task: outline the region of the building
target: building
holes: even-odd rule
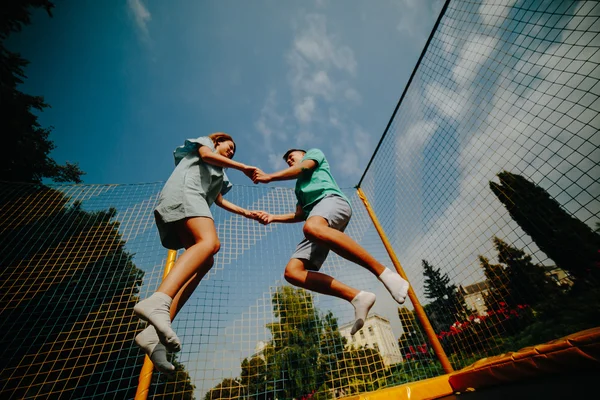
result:
[[[344,325],[339,328],[340,333],[347,339],[347,347],[354,346],[356,349],[362,346],[377,350],[380,354],[385,365],[387,366],[399,363],[403,361],[397,340],[394,336],[389,320],[376,314],[371,314],[365,321],[364,327],[352,336],[350,333],[354,322]]]
[[[463,287],[462,288],[465,303],[468,308],[476,313],[476,315],[487,315],[487,310],[484,299],[485,295],[489,293],[489,289],[487,284],[487,280],[482,282],[479,282]]]

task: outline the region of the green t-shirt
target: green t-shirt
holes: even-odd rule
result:
[[[350,203],[347,198],[342,192],[331,174],[329,165],[322,151],[318,149],[310,149],[305,154],[301,162],[305,160],[314,160],[317,164],[315,169],[303,172],[297,179],[295,189],[295,193],[298,200],[298,204],[302,207],[304,214],[304,218],[306,219],[315,205],[323,198],[327,195],[334,194],[340,196]]]

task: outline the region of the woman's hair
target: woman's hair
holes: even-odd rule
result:
[[[219,143],[223,142],[230,141],[233,143],[233,149],[234,155],[236,150],[236,146],[235,142],[231,136],[225,133],[221,132],[217,132],[208,136],[213,142],[215,146]]]

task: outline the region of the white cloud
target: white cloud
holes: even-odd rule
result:
[[[286,117],[277,111],[277,94],[275,90],[271,90],[269,93],[261,111],[259,118],[255,124],[255,127],[262,136],[265,148],[268,152],[273,150],[273,142],[277,140],[283,140],[287,137],[285,127]]]
[[[480,35],[475,35],[465,44],[460,52],[459,58],[455,66],[452,70],[452,74],[455,81],[460,86],[467,86],[472,84],[480,69],[486,61],[489,61],[489,55],[493,52],[499,39],[490,36]]]
[[[364,138],[365,132],[348,114],[351,108],[361,102],[361,95],[352,85],[351,81],[357,77],[358,66],[352,50],[348,45],[341,43],[334,34],[328,32],[326,16],[316,14],[302,16],[295,25],[295,36],[284,58],[288,64],[289,102],[286,98],[279,106],[290,104],[288,111],[277,111],[273,93],[268,96],[255,126],[265,141],[267,151],[276,148],[288,148],[292,142],[295,146],[308,147],[322,147],[337,170],[348,176],[357,176],[361,173],[374,146]],[[279,136],[274,132],[281,132]]]
[[[312,115],[315,110],[315,102],[313,97],[307,95],[303,101],[295,105],[294,113],[296,117],[300,123],[305,124],[309,123],[312,119]]]
[[[431,2],[427,1],[407,0],[402,0],[395,3],[400,11],[400,20],[395,28],[402,33],[407,35],[414,39],[418,37],[423,39],[423,43],[430,33],[430,28],[438,16],[444,2],[440,0]],[[419,40],[414,42],[419,44]]]
[[[477,257],[481,254],[493,260],[496,254],[491,239],[495,235],[533,255],[535,262],[552,263],[511,218],[503,205],[489,189],[489,181],[497,181],[496,174],[504,170],[522,175],[544,188],[568,211],[591,224],[599,218],[590,217],[600,212],[577,200],[581,190],[573,183],[587,180],[587,192],[600,194],[600,184],[585,177],[589,171],[598,171],[588,154],[600,140],[597,129],[588,128],[598,113],[578,106],[564,98],[576,88],[599,97],[600,87],[586,85],[583,78],[598,65],[593,52],[582,51],[584,43],[573,54],[574,43],[557,43],[546,48],[503,50],[508,54],[522,52],[517,63],[498,72],[494,86],[485,89],[490,96],[485,103],[478,102],[480,67],[492,53],[489,48],[496,45],[496,40],[481,35],[468,38],[446,55],[459,54],[453,72],[458,88],[451,83],[431,83],[424,88],[426,103],[443,119],[449,120],[460,143],[458,159],[460,178],[456,195],[449,204],[444,204],[443,213],[424,230],[416,229],[401,259],[420,297],[423,289],[421,259],[425,257],[436,267],[448,272],[453,281],[468,284],[484,278]],[[413,162],[418,162],[422,151],[417,151],[423,140],[416,132],[434,129],[434,124],[426,129],[425,111],[410,110],[412,125],[397,139],[398,165],[408,167],[402,149],[412,145],[405,153],[411,153]],[[493,4],[480,8],[490,14],[483,17],[498,25],[491,15]],[[394,234],[398,237],[406,237],[406,228],[399,226]],[[505,15],[508,10],[502,7],[499,11]],[[565,64],[566,53],[572,59]],[[586,40],[582,34],[578,40]]]
[[[127,0],[127,5],[131,15],[134,20],[137,29],[142,40],[149,40],[149,35],[148,24],[151,20],[151,14],[147,8],[141,0]]]

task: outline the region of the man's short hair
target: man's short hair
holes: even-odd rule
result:
[[[283,155],[283,159],[286,160],[291,152],[298,151],[302,151],[300,152],[306,153],[306,151],[302,149],[299,149],[293,148],[291,149],[290,149]]]

